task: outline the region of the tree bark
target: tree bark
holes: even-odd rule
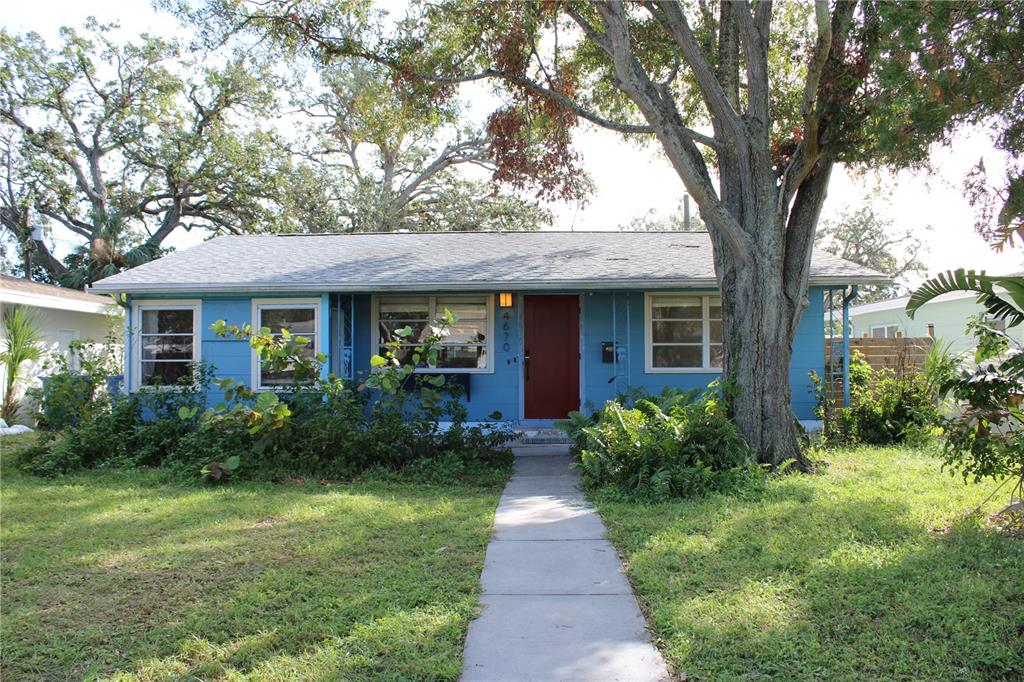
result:
[[[781,274],[782,265],[778,258],[757,256],[753,267],[726,270],[729,274],[722,284],[724,343],[733,352],[726,352],[723,373],[726,393],[732,416],[760,462],[776,466],[787,459],[794,458],[802,465],[802,461],[790,386],[790,374],[794,321],[798,320],[804,306],[794,307],[785,295]]]
[[[801,469],[808,464],[802,456],[796,418],[792,409],[791,366],[793,341],[803,313],[807,306],[811,248],[815,227],[825,198],[832,162],[822,159],[799,187],[791,212],[784,209],[790,202],[780,195],[786,188],[766,181],[744,184],[739,177],[738,166],[731,158],[721,165],[720,183],[723,202],[755,241],[751,262],[738,262],[721,235],[712,234],[717,276],[722,295],[725,354],[723,376],[730,413],[760,461],[775,467],[792,458]],[[751,150],[757,177],[772,178],[763,166],[771,161]]]

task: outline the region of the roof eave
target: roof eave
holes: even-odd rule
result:
[[[113,301],[94,302],[80,299],[63,297],[30,292],[6,290],[0,294],[0,302],[10,304],[94,314],[107,314],[109,308],[113,305]]]
[[[619,289],[716,288],[718,280],[711,278],[676,278],[557,280],[430,282],[383,284],[319,283],[315,284],[293,283],[245,283],[202,285],[185,283],[123,284],[98,282],[90,286],[91,291],[132,294],[191,293],[235,293],[244,292],[261,293],[326,291],[340,293],[509,290],[523,291]],[[875,275],[834,275],[811,277],[810,286],[839,286],[880,284],[887,283],[890,279]]]

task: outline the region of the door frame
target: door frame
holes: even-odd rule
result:
[[[531,291],[515,293],[519,298],[518,333],[518,341],[517,356],[519,368],[518,373],[519,412],[518,423],[528,422],[532,424],[538,424],[551,423],[553,419],[525,419],[525,319],[526,297],[533,295],[542,296],[569,296],[577,298],[579,311],[578,317],[579,339],[578,343],[579,363],[579,385],[578,389],[580,408],[586,403],[585,354],[586,345],[585,322],[585,293],[576,291]]]

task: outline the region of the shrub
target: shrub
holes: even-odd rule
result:
[[[907,373],[900,377],[887,368],[873,372],[872,379],[868,385],[857,390],[850,407],[842,411],[843,428],[854,440],[868,444],[883,445],[903,443],[909,435],[922,428],[939,424],[941,415],[936,400],[936,395],[923,375],[916,373]]]
[[[661,500],[733,489],[751,479],[759,470],[753,462],[752,454],[735,424],[727,417],[718,394],[710,390],[699,397],[693,392],[668,391],[655,398],[640,398],[631,409],[616,401],[609,401],[592,421],[578,414],[559,424],[572,436],[583,484],[587,488],[611,487],[620,494],[633,499]]]
[[[1000,513],[1018,526],[1024,525],[1024,454],[1024,349],[1011,337],[974,320],[968,327],[978,341],[973,364],[964,367],[943,386],[961,409],[945,422],[946,438],[943,453],[946,466],[962,475],[965,481],[986,479],[1012,481],[1010,505]]]
[[[818,391],[818,413],[825,422],[825,441],[833,444],[856,443],[890,445],[908,442],[917,443],[930,439],[932,433],[942,422],[941,404],[939,384],[944,373],[948,373],[948,361],[936,352],[926,365],[927,371],[920,372],[908,370],[898,374],[889,368],[873,370],[858,351],[853,351],[850,363],[850,406],[831,409],[820,378],[813,375]]]
[[[218,333],[249,339],[251,346],[277,366],[300,366],[302,380],[280,393],[258,393],[231,380],[215,380],[210,365],[198,365],[176,386],[160,390],[148,390],[94,403],[85,418],[66,421],[60,438],[47,437],[18,457],[25,470],[41,475],[58,475],[84,468],[119,467],[162,467],[170,471],[214,482],[240,478],[352,477],[369,470],[397,472],[424,480],[442,480],[446,476],[478,476],[510,463],[510,428],[466,426],[466,410],[454,393],[445,401],[435,377],[418,375],[396,364],[382,374],[386,377],[403,376],[417,380],[386,382],[386,400],[369,401],[372,390],[357,390],[334,376],[321,380],[322,359],[302,354],[305,339],[228,326],[221,321],[213,326]],[[206,394],[211,382],[224,389],[226,401],[207,409]],[[449,421],[449,428],[441,428],[441,419]]]
[[[106,392],[107,378],[120,373],[121,361],[119,346],[116,337],[110,336],[103,344],[87,340],[74,340],[69,344],[68,356],[59,354],[49,358],[43,369],[49,374],[44,378],[41,386],[28,391],[29,396],[34,400],[37,410],[35,417],[38,427],[54,431],[60,431],[86,421],[109,407],[109,396]]]
[[[7,305],[0,321],[0,327],[3,331],[4,350],[0,352],[0,364],[4,369],[4,382],[0,396],[0,418],[13,423],[21,410],[21,401],[16,395],[17,385],[25,380],[21,370],[24,364],[38,361],[43,355],[45,347],[44,340],[37,317],[29,308]]]

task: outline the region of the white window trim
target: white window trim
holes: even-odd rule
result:
[[[487,323],[486,348],[487,366],[483,368],[433,368],[425,367],[415,369],[416,373],[429,374],[493,374],[495,370],[494,351],[494,333],[495,327],[494,294],[448,294],[442,293],[427,293],[384,295],[375,295],[371,297],[370,344],[371,356],[379,353],[380,344],[379,331],[379,304],[381,299],[422,298],[435,299],[439,297],[457,300],[479,300],[483,295],[487,306]]]
[[[722,374],[722,367],[710,367],[710,326],[709,307],[710,299],[721,297],[716,293],[692,292],[645,292],[644,319],[644,338],[645,374]],[[654,298],[667,295],[682,296],[702,299],[702,367],[653,367],[653,322],[652,307]]]
[[[71,353],[70,348],[70,341],[69,343],[69,348],[65,350],[68,368],[74,371],[78,371],[80,368],[80,356],[76,354]],[[71,338],[71,341],[81,340],[81,331],[77,329],[61,328],[57,330],[58,334],[58,345],[60,341],[59,336],[61,334],[69,334]]]
[[[872,325],[869,330],[869,336],[872,338],[896,338],[896,333],[900,331],[898,324],[882,324],[880,325]],[[883,337],[874,337],[874,331],[880,329],[884,331]],[[891,337],[888,332],[889,328],[895,328],[896,331]]]
[[[323,331],[321,327],[321,311],[322,298],[276,298],[252,299],[251,306],[251,317],[254,334],[261,328],[259,311],[265,309],[279,309],[310,308],[314,309],[314,352],[320,354],[323,343],[322,339]],[[288,391],[290,387],[277,385],[264,387],[261,383],[261,363],[255,349],[250,348],[251,362],[251,383],[255,392],[278,391]],[[272,334],[278,331],[271,329]]]
[[[145,386],[141,384],[142,368],[142,312],[148,310],[176,310],[191,309],[193,313],[193,354],[192,363],[199,363],[202,358],[202,301],[197,299],[183,299],[181,300],[170,300],[136,301],[132,303],[132,326],[130,330],[131,354],[132,359],[130,392],[137,392],[141,390],[176,390],[176,386]]]

